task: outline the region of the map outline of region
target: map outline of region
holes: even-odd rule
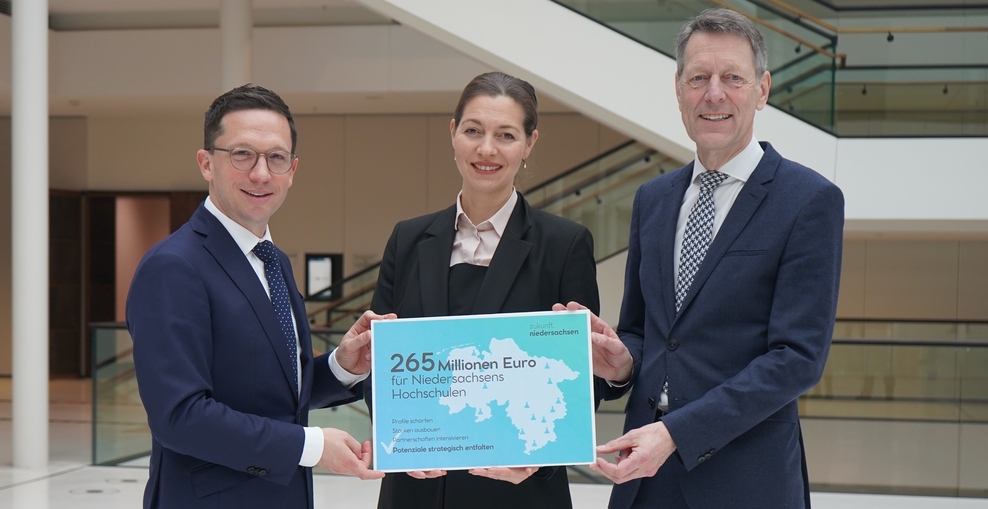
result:
[[[474,346],[450,349],[445,362],[461,359],[465,362],[498,362],[498,372],[517,379],[500,382],[455,382],[450,385],[450,389],[464,389],[470,395],[466,398],[439,397],[439,404],[448,407],[450,416],[470,407],[474,409],[475,422],[482,422],[493,417],[491,403],[504,408],[505,414],[518,431],[518,439],[524,442],[526,456],[557,440],[556,422],[565,418],[567,414],[565,395],[557,385],[562,382],[576,380],[581,373],[572,369],[561,360],[542,356],[533,356],[519,347],[513,338],[499,339],[493,336],[487,349],[482,352]],[[507,394],[511,387],[523,387],[528,383],[551,385],[551,389],[539,391],[525,391],[523,395]],[[509,358],[525,367],[506,368],[504,358]],[[531,367],[529,360],[535,360],[535,366]],[[478,373],[486,372],[481,368]]]

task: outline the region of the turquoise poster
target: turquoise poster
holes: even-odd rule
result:
[[[523,313],[377,321],[372,323],[372,425],[374,469],[388,472],[417,470],[585,464],[595,461],[595,434],[589,313],[580,311]]]

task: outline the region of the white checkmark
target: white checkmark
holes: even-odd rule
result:
[[[389,445],[382,442],[380,443],[385,450],[386,454],[390,455],[393,451],[397,439],[403,432],[402,430],[394,437]]]

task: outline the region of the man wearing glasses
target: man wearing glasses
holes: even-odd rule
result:
[[[384,477],[382,473],[370,470],[370,442],[359,443],[342,429],[307,427],[308,410],[358,400],[369,368],[370,321],[387,317],[365,312],[333,353],[313,358],[304,305],[295,284],[288,257],[273,245],[267,223],[286,198],[299,161],[294,154],[297,136],[291,112],[278,95],[261,87],[245,85],[218,97],[205,114],[204,148],[197,152],[198,167],[209,186],[209,196],[187,223],[147,253],[135,273],[127,303],[127,324],[134,341],[135,372],[152,434],[151,471],[144,498],[144,508],[311,508],[313,501],[311,466],[367,479]]]

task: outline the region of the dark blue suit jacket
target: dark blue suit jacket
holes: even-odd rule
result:
[[[299,335],[302,372],[301,395],[293,390],[291,360],[275,311],[253,268],[226,229],[202,204],[188,223],[148,252],[137,268],[127,301],[127,323],[133,339],[136,376],[152,434],[150,477],[145,493],[144,508],[234,508],[261,507],[306,508],[312,506],[311,469],[299,467],[309,409],[359,399],[363,387],[346,390],[330,372],[326,356],[313,359],[305,309],[286,256],[279,251],[284,277],[288,285]]]
[[[669,377],[669,413],[662,418],[678,449],[662,468],[675,470],[676,485],[689,507],[790,508],[808,506],[808,488],[796,399],[819,380],[826,361],[835,319],[842,251],[843,197],[838,188],[816,172],[783,158],[766,142],[764,156],[739,194],[702,263],[678,314],[675,310],[674,237],[681,204],[693,170],[693,163],[642,185],[637,194],[633,208],[624,298],[618,332],[634,358],[633,387],[626,409],[625,431],[655,422],[663,380]],[[628,508],[640,490],[657,495],[655,477],[614,486],[610,508]],[[614,389],[609,396],[616,397],[624,391]]]

